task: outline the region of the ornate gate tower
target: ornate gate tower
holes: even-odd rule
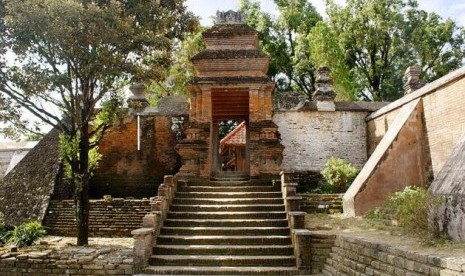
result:
[[[182,159],[182,166],[178,175],[206,178],[224,173],[220,145],[220,123],[236,121],[245,126],[245,133],[240,140],[245,145],[245,154],[241,154],[245,160],[245,166],[241,166],[243,171],[237,173],[249,175],[253,178],[279,174],[283,148],[279,141],[279,136],[276,125],[272,120],[272,96],[275,85],[266,75],[269,64],[269,58],[258,49],[258,36],[257,32],[244,24],[240,13],[230,11],[226,12],[217,12],[217,24],[202,34],[207,49],[192,58],[197,75],[188,85],[190,93],[190,105],[189,120],[185,130],[186,138],[176,147]]]

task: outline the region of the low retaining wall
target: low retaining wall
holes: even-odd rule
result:
[[[56,275],[133,275],[133,258],[132,250],[122,250],[116,251],[106,248],[97,249],[95,248],[69,248],[62,250],[51,250],[40,252],[34,252],[26,254],[15,255],[14,253],[6,253],[0,256],[0,275],[16,276],[31,275],[41,276]]]
[[[311,247],[312,261],[311,263],[312,273],[321,273],[326,263],[326,261],[330,254],[335,242],[336,236],[337,235],[333,235],[325,233],[317,233],[313,232],[311,236]]]
[[[461,259],[449,257],[439,256],[425,252],[414,251],[400,246],[396,246],[385,243],[381,243],[366,239],[338,235],[329,257],[326,261],[323,271],[323,275],[427,275],[438,275],[442,276],[465,275],[465,259]]]
[[[148,199],[144,200],[134,199],[120,199],[117,198],[109,200],[90,200],[89,230],[90,236],[97,237],[131,237],[131,231],[142,226],[142,220],[143,216],[150,212],[150,202]],[[76,236],[76,231],[74,200],[51,200],[43,223],[47,228],[48,234],[67,236]]]
[[[300,210],[309,213],[342,213],[343,211],[342,204],[342,200],[343,194],[298,194],[299,197],[302,197],[302,200],[300,202]]]

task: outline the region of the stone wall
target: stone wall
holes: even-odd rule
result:
[[[414,135],[421,135],[424,142],[421,153],[414,155],[406,156],[403,151],[386,151],[386,157],[397,155],[398,162],[394,162],[389,166],[372,166],[371,171],[381,176],[378,180],[378,184],[383,186],[397,180],[399,175],[403,175],[407,173],[401,173],[405,166],[415,163],[419,154],[423,154],[426,158],[426,169],[422,164],[408,174],[421,175],[424,180],[423,184],[429,184],[435,178],[441,177],[441,181],[435,181],[431,191],[436,194],[445,195],[448,200],[448,206],[439,219],[444,223],[443,228],[448,229],[449,235],[455,239],[463,240],[465,236],[465,226],[462,222],[465,218],[462,201],[463,195],[463,190],[453,182],[461,183],[463,169],[456,165],[462,162],[464,157],[460,152],[453,154],[465,132],[465,86],[465,66],[413,92],[373,113],[367,118],[368,126],[368,144],[369,152],[374,152],[381,146],[383,138],[395,127],[395,118],[401,113],[403,108],[416,100],[422,107],[421,122],[416,131],[397,140],[396,143],[404,143],[408,149]],[[447,161],[450,165],[443,174],[442,171]],[[377,200],[375,197],[365,199],[365,201]],[[417,184],[413,182],[405,185]]]
[[[6,253],[0,256],[0,275],[18,276],[33,275],[39,276],[58,275],[133,275],[133,258],[132,250],[117,250],[106,248],[93,248],[72,247],[62,250],[53,250],[25,253]]]
[[[6,223],[17,225],[30,220],[42,220],[48,206],[48,202],[53,192],[55,183],[57,183],[60,169],[60,165],[58,149],[58,143],[59,130],[53,129],[36,145],[0,183],[0,213],[4,214]]]
[[[131,231],[140,227],[142,223],[143,216],[150,212],[150,205],[149,200],[121,199],[116,198],[109,200],[90,200],[89,231],[90,236],[97,237],[131,237]],[[76,236],[75,209],[73,200],[51,200],[43,223],[47,230],[48,234],[66,236]]]
[[[431,157],[432,169],[435,175],[439,172],[449,157],[465,131],[465,99],[464,95],[465,91],[465,68],[461,68],[426,86],[406,96],[370,115],[368,119],[368,144],[369,152],[371,153],[392,124],[393,120],[402,107],[415,99],[420,98],[422,102],[424,113],[424,126],[427,131],[428,147]]]
[[[311,237],[311,245],[312,263],[311,261],[312,273],[321,273],[323,269],[334,245],[336,237],[336,235],[326,233],[322,232],[312,232]]]
[[[366,126],[365,119],[368,114],[366,111],[348,111],[320,112],[312,110],[305,110],[303,111],[279,111],[275,112],[273,119],[278,126],[278,130],[281,136],[281,142],[284,147],[282,169],[290,171],[320,171],[329,158],[334,156],[351,163],[360,169],[365,163],[367,159],[366,136]]]
[[[300,202],[300,211],[311,213],[342,213],[343,209],[342,206],[342,198],[343,194],[298,194],[299,197],[302,197],[302,200]]]
[[[137,150],[137,116],[126,116],[119,123],[108,130],[99,146],[99,151],[102,155],[102,159],[91,181],[90,190],[92,198],[100,198],[104,195],[111,195],[115,197],[134,197],[139,198],[152,196],[156,193],[158,185],[163,182],[163,176],[176,173],[180,165],[180,161],[175,149],[177,142],[176,133],[172,130],[176,117],[170,116],[150,115],[141,117],[141,138],[140,151]]]
[[[30,149],[34,147],[38,142],[2,142],[0,145],[0,180],[19,163],[30,150]]]
[[[395,192],[403,190],[407,186],[425,186],[429,161],[427,153],[424,150],[427,144],[424,133],[425,133],[422,122],[422,107],[420,101],[416,100],[404,106],[397,116],[389,129],[367,162],[345,194],[343,198],[344,206],[344,214],[348,216],[355,216],[362,215],[379,205]]]
[[[404,247],[391,245],[371,240],[342,235],[338,235],[323,270],[323,275],[427,275],[439,275],[444,276],[461,275],[465,275],[465,260],[446,257],[419,251],[410,250]]]

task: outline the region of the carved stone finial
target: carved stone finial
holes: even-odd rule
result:
[[[217,11],[216,16],[217,16],[216,21],[215,23],[218,24],[245,24],[243,16],[241,12],[237,12],[230,10],[225,12],[221,11]]]
[[[316,89],[316,90],[313,96],[314,100],[317,101],[334,101],[336,95],[333,90],[332,85],[333,82],[330,76],[331,70],[327,67],[321,67],[317,70]]]
[[[405,94],[408,94],[422,87],[423,85],[420,79],[421,69],[419,66],[415,65],[408,67],[403,77],[407,80],[406,81],[403,87],[404,89]]]
[[[148,106],[149,104],[148,100],[147,100],[145,95],[146,93],[146,87],[143,83],[137,82],[132,84],[129,88],[133,95],[128,98],[130,99],[127,100],[129,108],[136,109],[142,109]]]

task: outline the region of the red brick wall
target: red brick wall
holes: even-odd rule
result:
[[[137,151],[137,116],[128,116],[121,120],[119,124],[111,128],[105,135],[99,147],[99,151],[102,155],[102,159],[91,181],[91,196],[94,198],[100,198],[104,195],[108,194],[114,197],[133,197],[137,198],[155,196],[158,185],[162,183],[164,175],[176,173],[179,167],[179,158],[174,148],[177,143],[175,135],[171,130],[172,122],[172,118],[168,116],[151,116],[141,117],[141,150]]]

